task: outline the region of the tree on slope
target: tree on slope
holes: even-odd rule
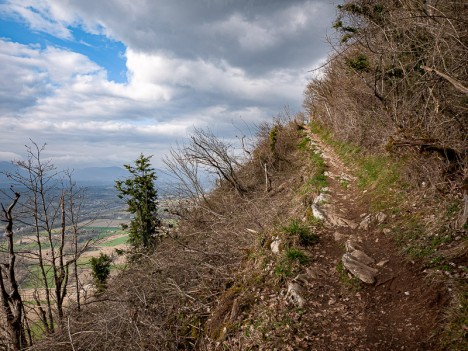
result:
[[[135,161],[135,165],[123,165],[130,172],[130,177],[124,180],[117,180],[115,186],[119,193],[118,197],[126,200],[128,207],[128,211],[134,216],[129,225],[129,240],[134,249],[150,249],[154,244],[154,239],[153,235],[160,223],[157,212],[158,205],[157,190],[155,186],[155,181],[157,178],[155,171],[151,166],[150,161],[151,156],[147,157],[141,154],[139,158]]]
[[[5,315],[6,329],[9,340],[5,340],[6,344],[0,343],[0,347],[5,345],[7,350],[20,350],[28,345],[24,323],[24,307],[18,284],[15,265],[16,261],[16,253],[14,248],[13,229],[13,222],[12,211],[18,201],[20,194],[15,191],[15,197],[12,203],[6,210],[2,203],[1,208],[5,218],[1,220],[6,223],[5,233],[7,238],[7,262],[0,262],[0,297],[1,307]]]

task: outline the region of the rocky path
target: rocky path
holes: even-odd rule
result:
[[[310,249],[311,263],[304,274],[300,274],[289,286],[288,296],[293,303],[308,305],[302,321],[310,331],[305,349],[314,350],[435,350],[434,332],[441,317],[438,312],[445,299],[443,290],[427,279],[419,266],[404,259],[391,240],[391,217],[386,213],[369,214],[367,205],[363,201],[362,192],[356,187],[356,181],[334,151],[309,130],[312,148],[324,158],[326,165],[326,174],[329,185],[314,199],[312,210],[315,217],[323,220],[324,226],[320,243]]]

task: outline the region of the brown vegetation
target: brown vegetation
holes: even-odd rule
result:
[[[208,204],[193,205],[184,212],[184,220],[156,247],[155,252],[141,260],[140,264],[132,266],[111,282],[107,291],[83,307],[81,312],[72,313],[68,316],[66,331],[57,333],[34,346],[34,350],[58,349],[95,350],[114,350],[155,349],[166,350],[203,349],[207,341],[203,337],[210,329],[206,323],[217,304],[220,294],[231,286],[242,261],[251,250],[257,235],[290,211],[289,187],[302,181],[300,175],[290,176],[300,169],[301,164],[295,156],[299,136],[295,123],[287,124],[279,121],[272,125],[264,125],[261,129],[257,148],[245,165],[236,171],[235,178],[245,191],[226,179],[222,180],[218,188],[211,192],[206,200]],[[273,189],[266,194],[264,186],[264,163],[271,159],[269,174]],[[274,147],[270,146],[269,131],[275,126],[280,130]],[[276,156],[269,155],[274,151]]]
[[[71,311],[63,318],[63,328],[34,345],[30,350],[131,350],[316,349],[372,349],[457,350],[466,346],[466,313],[468,306],[466,291],[466,261],[468,257],[466,226],[468,197],[466,188],[468,119],[466,112],[467,94],[467,4],[460,1],[433,1],[401,0],[381,2],[369,0],[349,0],[339,7],[339,17],[334,26],[340,33],[340,44],[320,78],[314,79],[307,85],[304,106],[311,117],[315,136],[305,133],[300,122],[281,120],[260,126],[255,147],[245,151],[246,158],[241,162],[228,144],[218,139],[209,131],[197,130],[189,144],[173,151],[166,164],[179,180],[181,197],[170,211],[181,216],[178,226],[168,232],[155,249],[110,282],[108,290],[85,303],[81,311]],[[359,235],[366,251],[382,263],[375,285],[363,285],[345,270],[340,260],[345,251],[337,236]],[[325,187],[333,194],[332,205],[349,220],[340,233],[313,215],[312,206]],[[219,176],[216,188],[208,193],[200,183],[199,172],[203,169]],[[378,213],[388,218],[365,229],[350,226]],[[300,282],[307,301],[291,302],[289,287]],[[329,152],[326,162],[320,154],[325,148]],[[311,148],[312,138],[322,151]]]
[[[341,34],[341,44],[335,49],[339,52],[332,56],[330,62],[325,68],[324,78],[311,80],[307,88],[304,106],[314,119],[332,130],[337,139],[353,143],[371,151],[389,151],[397,155],[413,158],[414,169],[428,181],[437,184],[442,177],[461,180],[467,167],[467,141],[468,131],[467,102],[468,70],[466,64],[467,45],[468,41],[467,4],[462,1],[424,1],[406,0],[381,2],[364,0],[351,0],[339,6],[339,16],[334,26]]]

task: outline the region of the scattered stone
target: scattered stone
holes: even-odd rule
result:
[[[387,234],[391,233],[391,229],[387,228],[385,228],[381,231],[385,234]]]
[[[270,247],[272,252],[276,254],[278,254],[280,250],[279,249],[279,248],[281,241],[278,237],[275,237],[275,238],[271,244]]]
[[[355,250],[350,253],[356,260],[367,265],[375,263],[375,260],[369,256],[364,252],[360,250]]]
[[[354,251],[358,250],[363,251],[362,247],[355,241],[351,239],[348,239],[345,244],[345,246],[347,253],[351,253]]]
[[[380,267],[382,267],[388,263],[390,261],[388,260],[381,260],[383,261],[379,261],[376,265]]]
[[[313,203],[318,205],[321,204],[326,203],[329,199],[330,197],[331,196],[325,193],[321,193],[314,199]]]
[[[319,220],[325,220],[325,217],[321,210],[318,208],[317,204],[313,204],[311,205],[312,211],[312,213],[315,218]]]
[[[381,224],[387,219],[387,215],[385,213],[381,212],[379,212],[376,216],[377,221],[380,225]]]
[[[353,275],[357,278],[365,283],[370,284],[374,284],[375,280],[378,270],[370,267],[365,264],[360,262],[354,258],[351,254],[345,253],[342,258],[342,262],[344,267]]]
[[[328,221],[332,226],[341,227],[349,227],[356,230],[357,224],[350,220],[348,220],[339,216],[335,213],[328,213],[327,215]]]
[[[291,302],[297,306],[301,308],[304,306],[305,302],[304,298],[300,295],[303,295],[303,289],[299,283],[293,281],[288,284],[288,288],[286,298]]]
[[[358,227],[360,229],[364,230],[368,230],[372,219],[371,215],[367,215],[361,222]]]
[[[348,237],[347,235],[339,233],[340,232],[335,232],[334,235],[334,240],[338,242],[345,241]]]
[[[407,291],[403,293],[407,296],[411,295],[410,294],[410,293],[411,292]]]

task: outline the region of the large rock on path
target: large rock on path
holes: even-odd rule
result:
[[[358,261],[353,255],[349,253],[345,253],[342,257],[342,262],[344,267],[352,274],[357,278],[364,282],[368,284],[374,284],[376,276],[377,276],[378,270],[370,267],[363,263]]]

